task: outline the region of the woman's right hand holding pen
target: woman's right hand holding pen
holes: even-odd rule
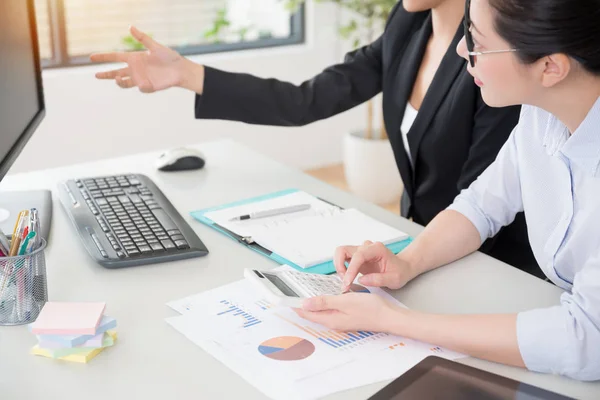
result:
[[[363,274],[358,281],[361,285],[379,287],[387,287],[391,289],[399,289],[419,274],[408,260],[403,259],[401,256],[393,254],[389,249],[379,242],[375,243],[367,241],[361,246],[342,246],[337,248],[334,257],[334,262],[337,272],[343,280],[342,291],[347,291],[350,285],[355,279],[359,273]]]

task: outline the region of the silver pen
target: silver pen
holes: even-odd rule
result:
[[[311,205],[309,204],[300,204],[302,205],[297,205],[279,208],[268,210],[260,211],[243,215],[230,219],[230,221],[239,221],[269,217],[278,215],[298,212],[310,209]]]

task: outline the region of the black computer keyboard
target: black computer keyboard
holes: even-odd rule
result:
[[[202,242],[157,186],[148,177],[138,174],[121,175],[70,180],[59,185],[60,199],[88,252],[101,265],[110,268],[115,268],[170,261],[206,255],[208,251]]]

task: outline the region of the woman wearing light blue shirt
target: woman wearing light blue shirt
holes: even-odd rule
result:
[[[518,125],[492,165],[444,211],[440,213],[405,251],[395,256],[381,244],[368,242],[360,247],[343,247],[336,250],[335,264],[345,282],[350,282],[361,272],[360,282],[366,285],[400,288],[416,276],[474,252],[484,240],[495,235],[501,227],[510,223],[518,212],[525,211],[531,244],[537,260],[549,280],[565,290],[559,306],[508,315],[434,315],[397,308],[376,296],[356,294],[308,299],[298,313],[308,319],[342,330],[379,330],[433,343],[481,358],[542,372],[561,374],[581,380],[600,380],[600,44],[600,0],[467,0],[465,35],[456,51],[469,60],[469,71],[481,89],[483,98],[491,107],[524,104]]]

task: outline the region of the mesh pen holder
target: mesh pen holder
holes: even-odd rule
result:
[[[41,246],[30,254],[18,256],[0,258],[0,325],[16,325],[27,324],[35,321],[47,300],[47,292],[45,258],[46,242],[43,238]]]

